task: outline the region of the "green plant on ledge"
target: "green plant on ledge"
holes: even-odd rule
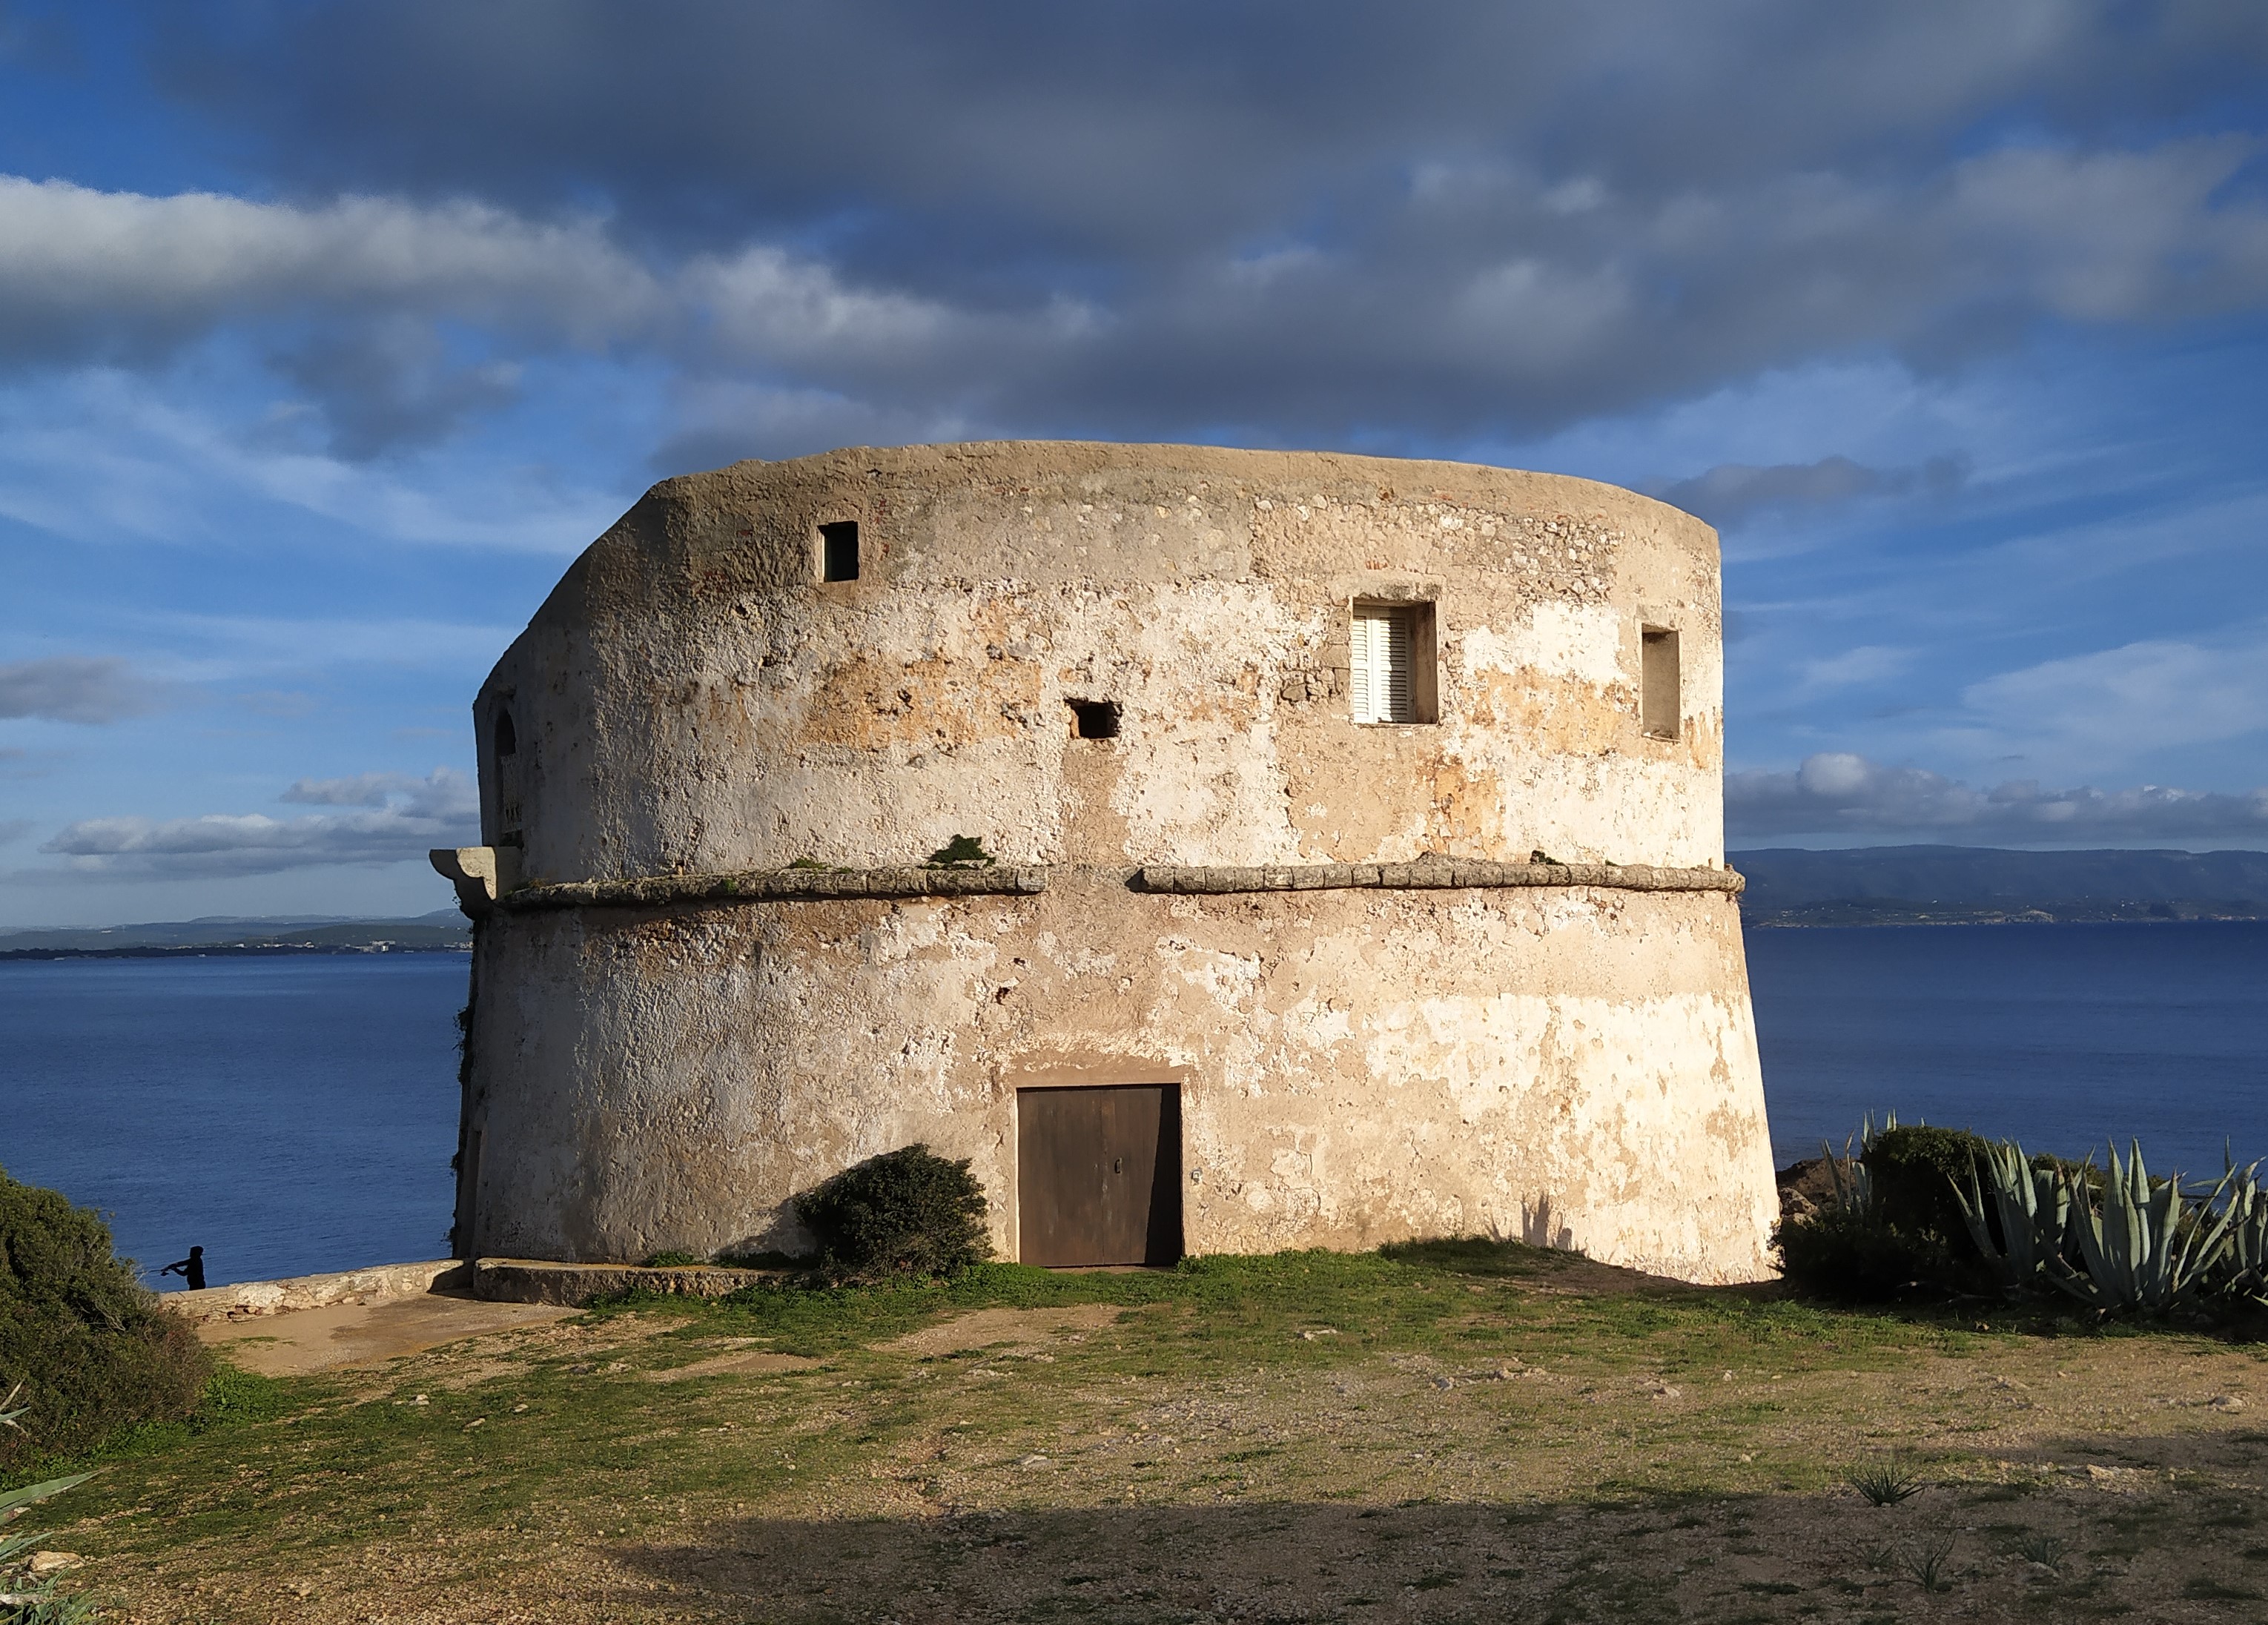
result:
[[[995,864],[996,859],[984,849],[980,837],[957,834],[946,843],[931,855],[927,862],[928,866],[958,868],[990,867]]]

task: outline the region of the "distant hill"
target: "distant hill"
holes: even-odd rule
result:
[[[236,917],[215,916],[184,922],[153,923],[104,928],[0,928],[0,959],[47,959],[87,957],[158,957],[220,953],[250,954],[465,951],[470,947],[470,926],[455,909],[447,909],[412,919],[354,919],[334,916]]]
[[[1741,901],[1744,921],[1756,925],[1896,923],[2015,921],[2250,919],[2268,917],[2268,852],[2148,850],[2031,851],[1948,846],[1899,846],[1825,850],[1770,849],[1727,853],[1730,863],[1749,881]]]

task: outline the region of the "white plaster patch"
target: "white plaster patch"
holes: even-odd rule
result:
[[[1475,671],[1493,669],[1513,674],[1576,681],[1605,690],[1622,680],[1620,652],[1621,614],[1611,607],[1546,600],[1535,603],[1507,634],[1480,627],[1467,632],[1463,640],[1467,663]]]

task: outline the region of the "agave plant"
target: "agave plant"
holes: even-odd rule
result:
[[[2189,1297],[2223,1256],[2234,1224],[2231,1206],[2222,1201],[2236,1181],[2232,1169],[2196,1203],[2185,1200],[2178,1177],[2154,1182],[2146,1175],[2138,1142],[2130,1142],[2130,1158],[2122,1165],[2113,1143],[2109,1149],[2110,1163],[2097,1203],[2086,1176],[2093,1165],[2066,1177],[2070,1192],[2070,1222],[2085,1268],[2083,1275],[2058,1258],[2049,1262],[2049,1276],[2073,1296],[2101,1309],[2133,1308],[2163,1310]]]
[[[63,1625],[91,1616],[93,1606],[84,1599],[60,1595],[52,1584],[37,1584],[26,1590],[0,1589],[0,1625]],[[21,1518],[30,1506],[82,1483],[91,1475],[80,1474],[0,1493],[0,1530]],[[11,1535],[0,1533],[0,1571],[5,1570],[47,1537],[41,1531]],[[17,1428],[25,1408],[16,1403],[23,1389],[20,1382],[0,1403],[0,1426]]]
[[[2257,1180],[2257,1162],[2238,1170],[2230,1161],[2224,1180],[2228,1191],[2223,1214],[2228,1229],[2225,1246],[2212,1276],[2212,1285],[2220,1292],[2268,1304],[2268,1192]]]
[[[1896,1114],[1889,1112],[1881,1130],[1876,1129],[1870,1112],[1855,1138],[1848,1137],[1839,1158],[1828,1142],[1822,1141],[1822,1155],[1837,1206],[1862,1223],[1876,1218],[1874,1181],[1863,1158],[1879,1133],[1897,1128]]]
[[[2034,1284],[2043,1272],[2059,1264],[2070,1220],[2073,1190],[2062,1170],[2051,1164],[2036,1168],[2015,1142],[2000,1142],[1984,1153],[1984,1161],[1991,1188],[1987,1191],[1972,1165],[1968,1189],[1955,1188],[1977,1251],[2013,1292]],[[1997,1219],[2000,1242],[1994,1242],[1992,1219]]]

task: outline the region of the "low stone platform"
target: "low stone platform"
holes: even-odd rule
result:
[[[375,1266],[360,1269],[233,1284],[164,1295],[165,1307],[198,1325],[234,1321],[336,1305],[369,1305],[470,1284],[471,1270],[462,1260],[447,1260]]]
[[[784,1277],[787,1271],[717,1266],[639,1266],[484,1257],[473,1262],[469,1287],[475,1296],[486,1301],[580,1307],[600,1298],[630,1291],[711,1298],[725,1296],[742,1288]]]

